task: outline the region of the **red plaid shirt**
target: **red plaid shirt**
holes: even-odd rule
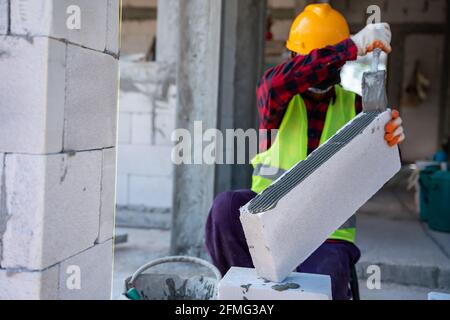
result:
[[[344,65],[346,61],[355,60],[357,56],[357,49],[352,40],[346,39],[336,45],[314,50],[309,55],[299,55],[266,71],[259,83],[257,90],[257,104],[260,117],[260,129],[278,129],[291,98],[300,93],[305,102],[308,116],[308,154],[318,147],[320,140],[330,99],[334,99],[335,95],[334,90],[330,90],[324,99],[317,101],[308,93],[307,89],[320,83]],[[260,141],[261,152],[270,147],[270,139]],[[362,110],[361,97],[357,96],[355,104],[357,114]]]

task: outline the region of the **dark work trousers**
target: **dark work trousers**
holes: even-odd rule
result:
[[[238,190],[221,193],[217,196],[209,213],[206,225],[206,247],[212,258],[213,262],[223,275],[233,266],[253,268],[253,264],[251,258],[242,227],[239,218],[239,208],[256,196],[256,193],[250,190]],[[357,262],[360,256],[360,252],[355,244],[345,241],[326,241],[302,263],[295,269],[299,272],[330,275],[332,283],[332,291],[333,299],[351,299],[351,293],[349,289],[349,285],[352,266]]]

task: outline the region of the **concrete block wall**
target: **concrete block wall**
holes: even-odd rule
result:
[[[121,59],[121,80],[119,126],[118,171],[118,193],[117,202],[119,206],[134,209],[166,209],[172,206],[172,168],[171,157],[172,143],[170,138],[175,125],[176,89],[171,78],[170,68],[159,62],[144,62],[133,56]]]
[[[111,294],[112,262],[112,245],[115,201],[116,135],[118,88],[119,0],[70,0],[0,0],[0,95],[0,194],[0,299],[109,299]],[[67,8],[70,4],[80,7],[81,30],[71,30],[66,27]]]

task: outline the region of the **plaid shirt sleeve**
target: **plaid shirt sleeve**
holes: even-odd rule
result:
[[[267,70],[258,84],[257,93],[257,105],[260,118],[260,129],[278,129],[286,109],[290,101],[295,95],[303,93],[309,88],[318,84],[324,80],[335,71],[340,68],[349,60],[355,60],[357,56],[357,49],[352,40],[348,38],[333,46],[329,46],[311,51],[308,55],[299,55],[281,64]],[[261,141],[261,146],[263,150],[269,147],[269,141]]]

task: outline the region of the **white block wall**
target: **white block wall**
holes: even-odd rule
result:
[[[115,205],[116,135],[118,88],[119,0],[9,0],[0,0],[0,98],[0,228],[0,299],[110,299],[112,271],[112,243]],[[71,4],[81,8],[81,30],[66,29],[67,8]],[[66,286],[73,266],[79,269],[80,287]]]
[[[7,224],[7,228],[3,236],[3,254],[0,263],[3,268],[26,268],[32,270],[44,269],[89,247],[95,242],[98,237],[101,177],[102,151],[77,152],[72,155],[65,153],[50,155],[35,155],[7,154],[5,164],[5,187],[7,192],[6,203],[7,210],[10,215]]]
[[[175,123],[176,90],[170,79],[170,74],[160,63],[140,61],[136,56],[130,56],[121,59],[121,80],[119,126],[118,171],[118,191],[117,202],[119,206],[144,209],[163,208],[170,208],[172,204],[172,170],[171,155],[172,143],[170,139]]]

